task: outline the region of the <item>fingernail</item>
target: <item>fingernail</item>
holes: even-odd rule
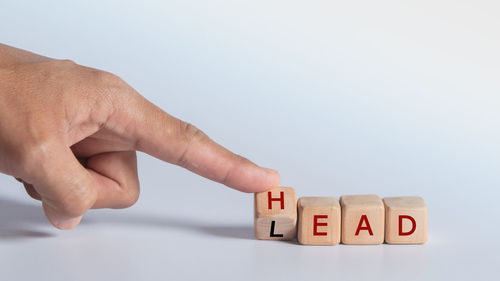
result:
[[[55,219],[53,222],[53,223],[58,229],[65,230],[72,229],[77,226],[80,222],[82,218],[82,216],[79,217],[67,219]]]

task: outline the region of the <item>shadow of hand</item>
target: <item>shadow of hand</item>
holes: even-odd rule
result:
[[[8,199],[0,199],[0,239],[16,239],[40,237],[52,237],[50,233],[32,230],[38,226],[47,225],[48,223],[45,217],[41,206],[36,206],[29,204]]]
[[[206,235],[237,239],[254,239],[252,226],[244,225],[234,226],[209,224],[202,221],[196,221],[189,219],[164,216],[153,216],[133,214],[128,215],[112,212],[101,213],[95,212],[84,217],[81,228],[87,225],[106,224],[112,224],[129,225],[135,227],[149,227],[174,229],[178,229],[183,231],[194,232]],[[47,220],[41,207],[23,202],[16,201],[11,199],[0,198],[0,240],[52,237],[56,235],[47,232],[37,231],[38,227],[51,225]]]

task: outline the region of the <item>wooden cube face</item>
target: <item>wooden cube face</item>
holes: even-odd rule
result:
[[[376,195],[348,195],[340,197],[340,200],[342,216],[342,243],[347,244],[381,244],[384,240],[384,206],[382,200]]]
[[[298,243],[306,245],[337,245],[340,241],[340,229],[341,225],[340,220],[340,207],[338,199],[331,197],[303,197],[298,200]]]
[[[255,193],[254,202],[255,215],[254,216],[254,228],[256,238],[268,240],[290,240],[296,238],[297,211],[296,194],[295,189],[288,187],[276,187],[264,192]]]
[[[421,244],[427,242],[427,208],[422,198],[417,196],[407,196],[405,197],[387,197],[383,199],[385,207],[386,226],[385,233],[385,241],[389,244]]]

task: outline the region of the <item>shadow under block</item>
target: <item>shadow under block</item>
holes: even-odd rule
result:
[[[427,226],[428,222],[427,213],[427,208],[422,198],[417,196],[408,196],[404,197],[387,197],[383,199],[385,207],[386,224],[385,233],[385,241],[389,244],[421,244],[427,242]]]
[[[385,216],[383,201],[376,195],[347,195],[340,198],[342,218],[342,243],[347,244],[380,244],[384,242],[384,236]]]
[[[297,237],[300,244],[309,245],[335,245],[340,243],[340,231],[341,223],[340,219],[341,211],[338,199],[331,197],[303,197],[298,200],[298,233]]]
[[[254,202],[254,223],[255,237],[259,239],[270,240],[293,240],[296,236],[297,213],[296,194],[295,189],[288,187],[276,187],[264,192],[255,193]]]

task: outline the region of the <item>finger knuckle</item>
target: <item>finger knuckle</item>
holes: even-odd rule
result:
[[[105,71],[97,70],[94,72],[95,78],[101,85],[121,85],[125,83],[120,77],[112,73]]]
[[[128,190],[127,191],[125,194],[121,203],[122,203],[120,207],[123,208],[127,208],[132,206],[138,201],[140,194],[139,188],[134,186],[134,187]]]
[[[60,60],[56,60],[52,61],[59,65],[63,67],[73,67],[77,65],[76,62],[70,59],[61,59]]]
[[[121,182],[120,183],[121,190],[122,192],[120,197],[119,204],[116,208],[127,208],[132,206],[138,201],[140,194],[140,186],[138,178],[137,173],[133,173],[136,175],[128,177]]]
[[[122,98],[129,94],[133,92],[130,87],[123,79],[116,75],[112,73],[99,70],[94,71],[94,76],[95,92],[99,98],[99,102],[107,101],[106,105],[107,104],[111,105],[111,108],[113,108],[117,99],[118,98]]]
[[[185,144],[184,149],[177,155],[175,163],[180,166],[187,168],[189,164],[188,158],[189,151],[192,144],[196,142],[202,142],[209,138],[207,135],[195,126],[189,123],[185,122],[179,121],[179,132],[180,138],[183,138]]]
[[[94,71],[94,78],[96,82],[98,92],[110,97],[110,98],[128,91],[126,91],[130,88],[128,85],[123,79],[116,75],[112,73],[99,70]]]
[[[206,139],[207,135],[202,131],[195,126],[189,123],[183,122],[181,126],[182,126],[181,133],[189,142],[194,141],[201,141]]]
[[[71,69],[77,66],[77,65],[73,60],[67,59],[55,59],[53,60],[44,61],[40,63],[39,62],[40,68],[46,70],[47,74],[51,74],[53,75],[57,73],[65,72],[69,69]]]

